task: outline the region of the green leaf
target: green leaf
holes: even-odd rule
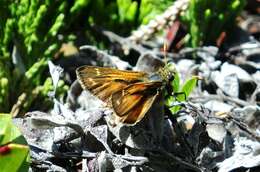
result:
[[[90,1],[88,0],[76,0],[73,6],[70,10],[71,13],[74,14],[80,12],[80,10],[87,6],[88,5]]]
[[[173,90],[175,93],[179,91],[180,83],[180,77],[177,71],[174,75],[174,79],[171,83]]]
[[[0,127],[1,125],[0,130],[0,145],[2,145],[6,144],[12,140],[12,127],[10,122],[11,120],[11,115],[7,114],[4,114],[0,115]],[[14,133],[14,137],[16,134],[17,133]]]
[[[175,88],[176,91],[173,93],[177,94],[175,96],[171,96],[167,99],[166,100],[165,104],[170,108],[170,110],[172,113],[173,114],[177,113],[181,108],[182,107],[177,105],[173,106],[173,105],[176,101],[179,102],[186,101],[187,98],[190,94],[196,85],[198,79],[199,78],[195,76],[185,82],[183,85],[181,90]],[[176,77],[175,79],[179,79],[180,78]],[[175,75],[177,76],[179,75]],[[178,82],[179,84],[179,81]]]
[[[196,47],[204,45],[215,45],[220,33],[224,31],[228,32],[232,32],[232,26],[233,28],[237,17],[241,11],[245,6],[246,0],[231,0],[225,1],[215,0],[211,1],[203,0],[190,0],[188,9],[184,12],[186,13],[182,19],[187,25],[188,30],[188,34],[191,40],[185,41],[189,46]]]
[[[29,167],[29,165],[27,161],[27,157],[29,152],[29,147],[24,145],[18,144],[7,144],[9,145],[0,146],[0,150],[1,150],[2,147],[2,150],[5,149],[5,152],[2,151],[2,154],[1,151],[0,152],[0,164],[1,170],[2,172],[19,171],[28,171]]]
[[[176,114],[181,108],[181,106],[173,106],[175,107],[171,107],[170,110],[172,114]]]
[[[199,77],[195,76],[185,82],[183,85],[182,90],[181,88],[181,92],[185,93],[186,97],[187,100],[187,98],[190,94],[196,85],[198,78]],[[177,100],[184,101],[185,101],[185,96],[183,95],[181,95],[177,98],[181,98]]]
[[[128,7],[126,15],[125,14],[126,20],[131,21],[133,21],[135,18],[136,13],[138,4],[136,3],[138,2],[132,2],[130,6]]]
[[[28,171],[29,167],[29,147],[28,147],[25,139],[21,134],[21,133],[15,125],[13,125],[11,115],[9,114],[0,114],[0,162],[1,172],[17,171],[20,172]]]

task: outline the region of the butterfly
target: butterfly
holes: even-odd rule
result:
[[[106,103],[114,110],[114,114],[118,122],[129,125],[134,125],[143,119],[143,118],[147,112],[151,107],[158,96],[165,88],[170,89],[169,83],[174,79],[174,74],[167,64],[165,67],[159,69],[156,73],[150,74],[144,72],[121,70],[106,67],[86,66],[82,66],[76,69],[76,74],[79,82],[83,89],[88,90],[93,94]]]

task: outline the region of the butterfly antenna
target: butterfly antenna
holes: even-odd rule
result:
[[[167,64],[167,52],[168,46],[166,41],[164,41],[163,49],[164,55],[164,61],[166,67]]]

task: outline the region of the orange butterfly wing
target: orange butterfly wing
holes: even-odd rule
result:
[[[111,103],[112,101],[112,106],[120,122],[131,125],[135,124],[141,120],[152,105],[154,101],[158,95],[162,86],[162,82],[158,82],[154,81],[156,82],[141,82],[132,84],[125,88],[112,94]]]
[[[148,80],[147,75],[146,73],[142,72],[138,72],[122,70],[118,70],[116,69],[103,67],[87,66],[81,66],[83,67],[79,67],[76,71],[77,77],[80,83],[83,88],[90,91],[99,98],[105,102],[108,102],[109,98],[116,92],[125,88],[130,84],[142,81]]]

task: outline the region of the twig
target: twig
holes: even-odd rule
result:
[[[141,54],[147,53],[148,52],[156,55],[160,57],[164,57],[164,52],[160,52],[160,51],[153,50],[146,48],[139,44],[137,44],[133,42],[126,38],[120,36],[112,32],[108,31],[102,31],[102,34],[106,36],[112,42],[114,42],[119,43],[124,51],[127,52],[131,49],[132,49],[140,53]],[[174,53],[167,53],[167,57],[168,57],[174,60],[179,59],[184,57],[185,53],[178,54]]]
[[[211,116],[209,115],[207,116],[201,115],[205,113],[200,113],[198,112],[204,110],[203,109],[199,109],[195,107],[195,106],[190,103],[186,104],[185,106],[188,108],[193,111],[197,114],[201,116],[204,120],[206,120],[210,118],[218,119],[219,120],[225,123],[227,122],[227,119],[232,120],[239,128],[247,133],[255,139],[259,141],[260,141],[260,138],[254,131],[250,130],[250,127],[239,119],[235,117],[235,116],[231,114],[233,113],[228,113],[228,117],[230,118],[224,118],[216,116],[215,115]],[[196,110],[197,112],[195,112]]]
[[[223,95],[219,96],[221,95],[210,95],[210,94],[205,97],[206,96],[199,96],[189,97],[190,101],[195,102],[201,102],[199,103],[204,102],[202,103],[207,102],[211,100],[215,100],[228,101],[236,104],[240,106],[244,106],[253,105],[249,103],[240,99],[232,97],[230,97]]]
[[[73,152],[68,152],[64,153],[58,152],[52,152],[56,157],[70,159],[78,159],[93,158],[97,157],[99,153],[94,152],[82,151],[81,153]],[[106,153],[107,157],[115,158],[119,158],[128,161],[133,165],[142,165],[147,162],[148,162],[148,159],[146,157],[138,156],[124,155],[114,154]]]
[[[181,165],[186,166],[188,168],[197,172],[201,172],[204,170],[196,166],[185,161],[184,161],[178,157],[177,157],[172,154],[165,151],[161,149],[159,151],[158,149],[158,154],[159,152],[160,156],[164,156],[164,158],[166,158],[167,160],[167,158],[171,159],[176,162],[180,164]]]
[[[260,137],[258,136],[257,135],[255,132],[249,129],[250,128],[249,126],[238,119],[237,119],[232,115],[228,115],[230,116],[232,121],[242,130],[249,134],[251,136],[258,141],[260,141]]]
[[[172,117],[174,116],[170,113],[172,112],[168,112],[169,115],[168,116],[169,119],[171,120],[172,126],[175,130],[177,135],[179,138],[181,144],[185,146],[187,151],[190,155],[192,158],[193,160],[194,156],[194,153],[188,142],[184,136],[184,134],[176,119],[176,117]],[[165,110],[169,111],[168,108]]]

